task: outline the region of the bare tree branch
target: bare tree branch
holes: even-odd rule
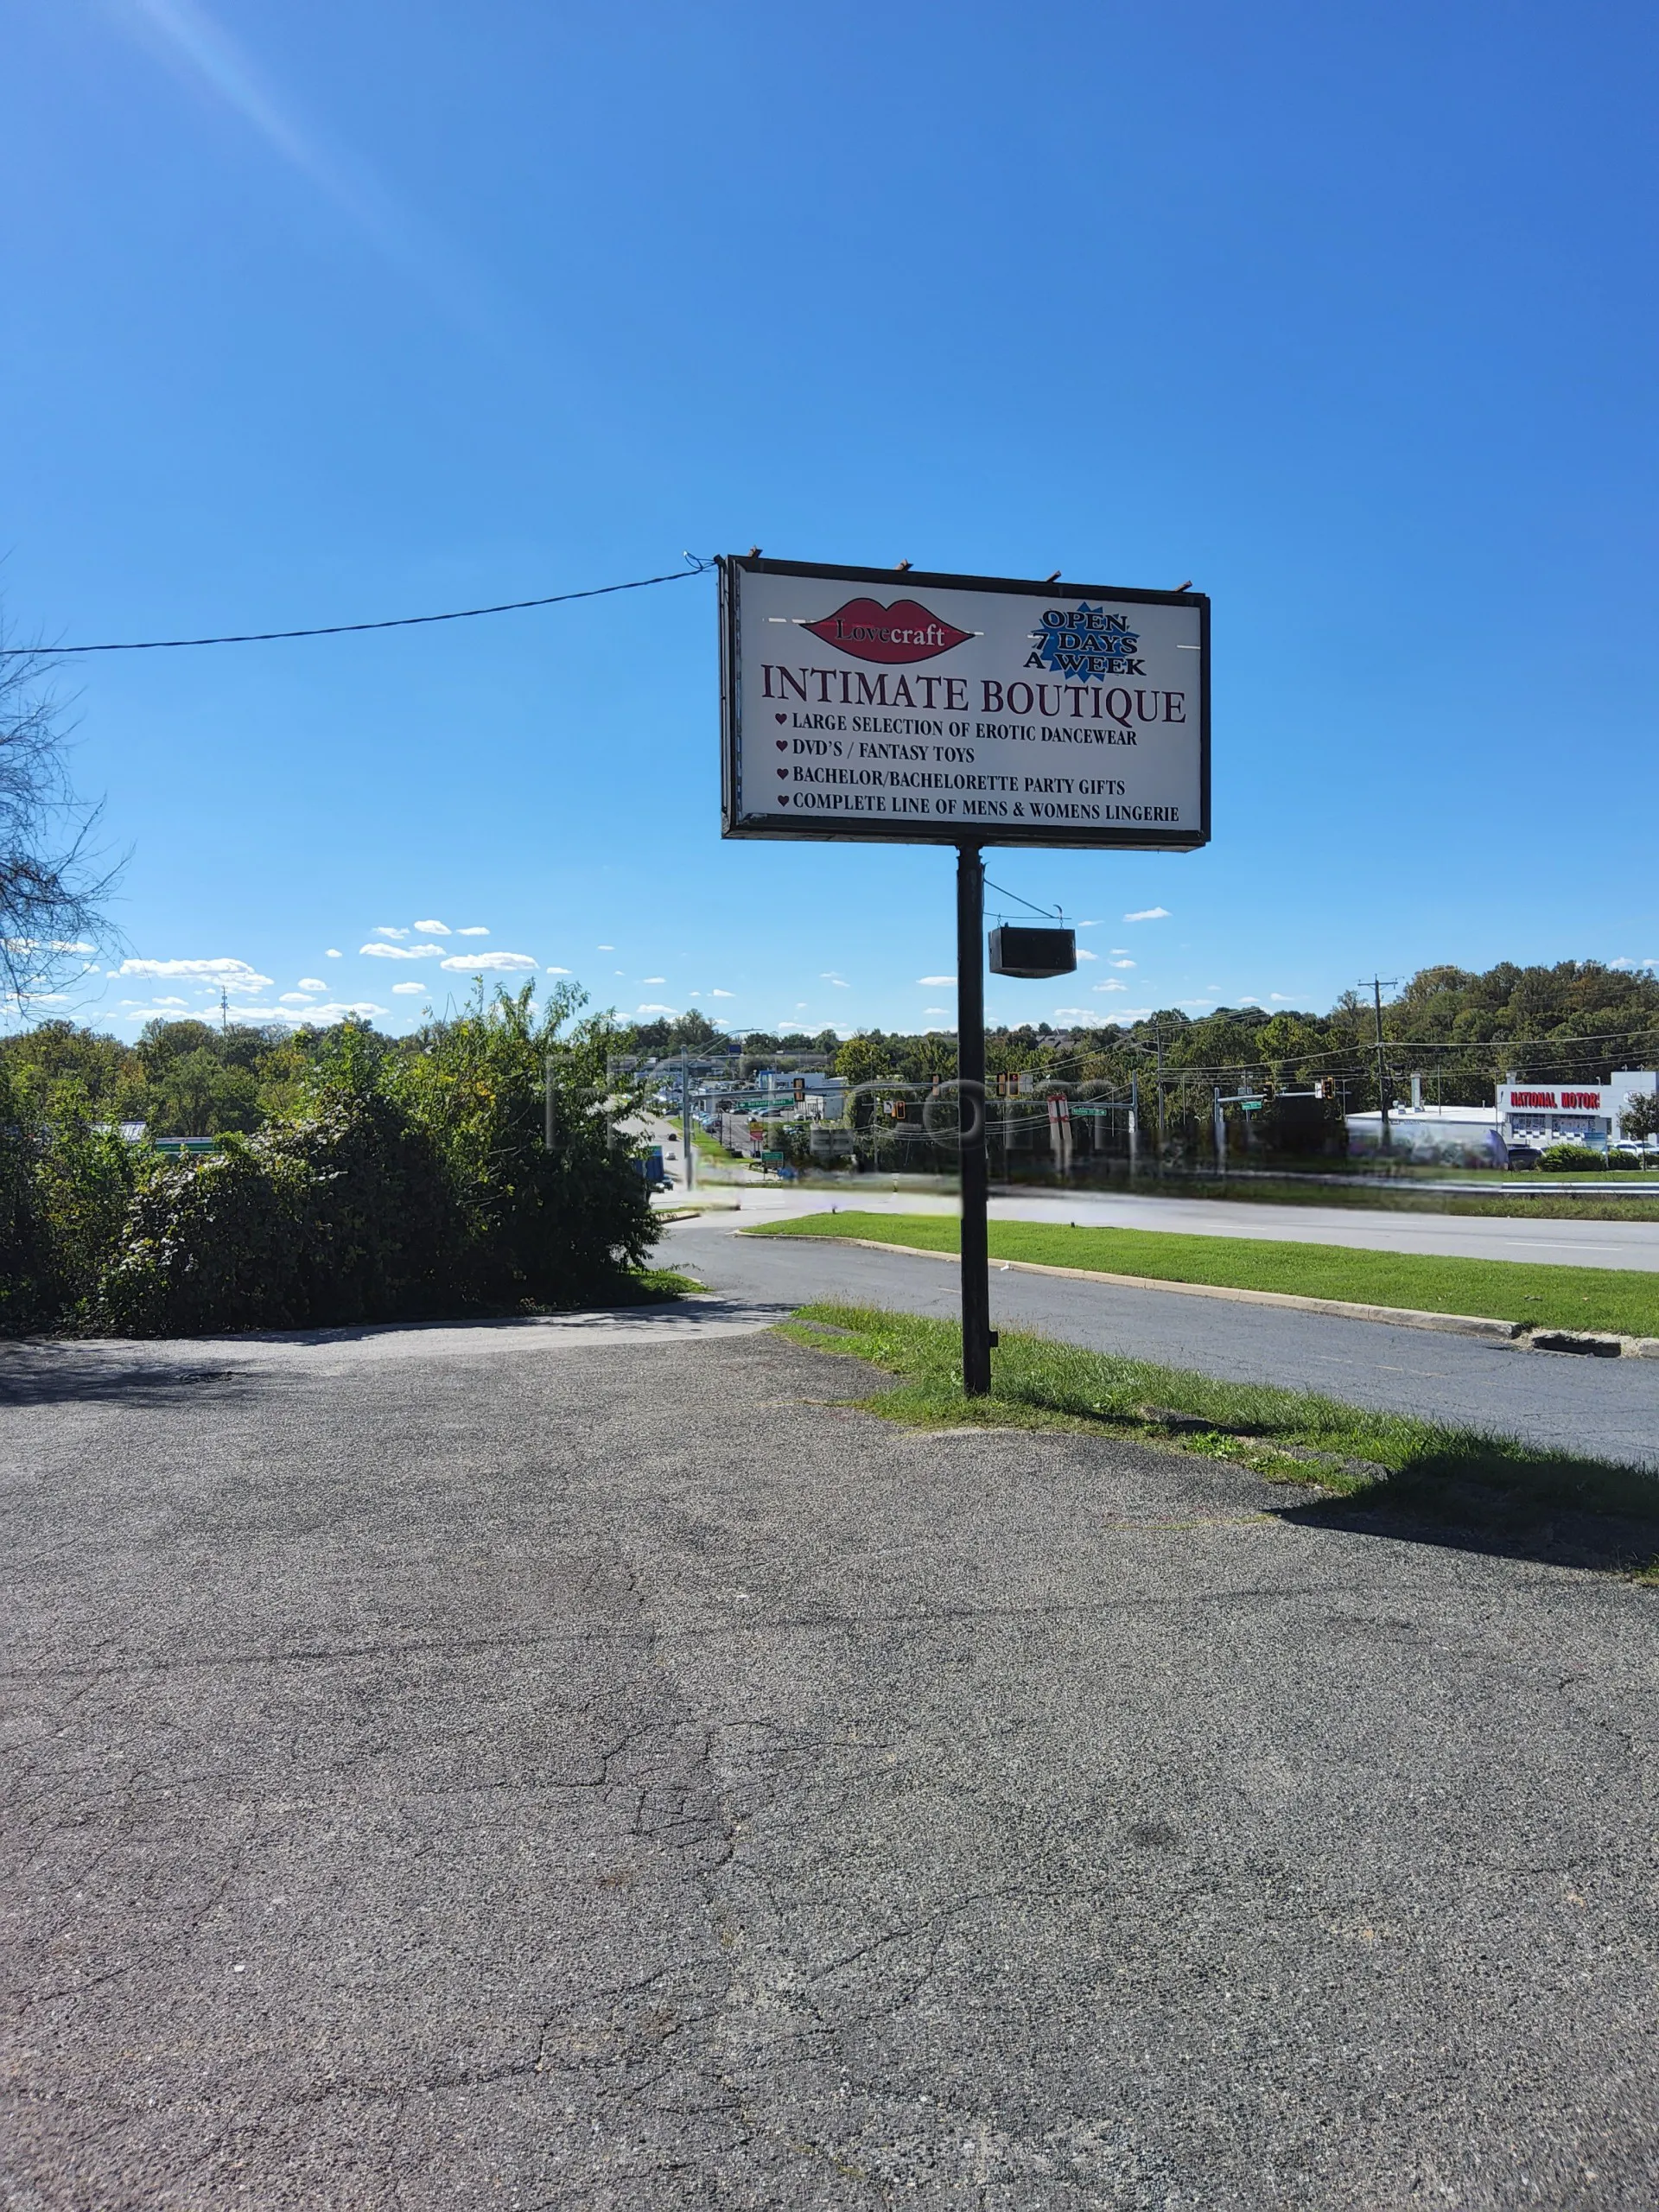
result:
[[[0,661],[0,995],[23,1005],[84,964],[113,933],[104,908],[122,863],[106,867],[94,841],[103,807],[79,798],[70,778],[63,704],[52,686],[53,665],[48,654],[14,651]]]

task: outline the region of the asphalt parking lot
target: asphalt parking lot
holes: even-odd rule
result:
[[[5,2202],[19,2207],[618,2207],[1641,2208],[1657,2199],[1655,1590],[1337,1511],[1224,1466],[1084,1437],[904,1433],[846,1402],[877,1386],[868,1371],[787,1343],[741,1301],[629,1318],[223,1344],[0,1348],[0,1467],[6,1517]]]

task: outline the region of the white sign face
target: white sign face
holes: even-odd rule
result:
[[[1202,595],[821,567],[753,558],[721,561],[724,835],[1188,849],[1209,841],[1208,599]]]

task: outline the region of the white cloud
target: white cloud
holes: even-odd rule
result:
[[[1079,1007],[1058,1007],[1053,1010],[1054,1015],[1058,1018],[1092,1022],[1095,1017],[1091,1010]]]
[[[19,954],[45,951],[55,954],[90,954],[96,949],[91,944],[66,940],[40,940],[26,937],[7,938],[3,941],[4,950]]]
[[[532,957],[518,953],[492,951],[446,957],[441,963],[444,969],[466,973],[495,972],[521,972],[535,970],[539,965]],[[422,947],[422,950],[438,951],[436,947]]]
[[[1103,925],[1100,919],[1086,919],[1078,921],[1075,925],[1077,929],[1087,929]]]
[[[1154,1009],[1149,1007],[1139,1008],[1112,1009],[1110,1019],[1113,1024],[1125,1027],[1152,1020]]]
[[[645,1015],[674,1016],[679,1010],[671,1006],[652,1003],[645,1003],[639,1006],[636,1010],[638,1014]]]
[[[121,976],[132,976],[156,978],[200,978],[227,988],[251,990],[270,986],[275,980],[255,970],[246,963],[231,958],[161,960],[124,959],[118,972]]]
[[[184,999],[177,997],[161,997],[149,1001],[136,1000],[124,1000],[120,1002],[124,1007],[162,1009],[183,1009],[188,1004]]]
[[[1090,988],[1099,993],[1121,992],[1128,991],[1128,986],[1113,978]]]
[[[1208,1007],[1216,1003],[1212,999],[1204,998],[1192,998],[1179,1001],[1176,1003],[1185,1007],[1198,1008]]]
[[[550,975],[560,976],[567,976],[572,972],[566,968],[550,965],[546,968],[545,972]]]
[[[733,999],[736,995],[729,991],[715,988],[710,991],[709,995],[714,998],[720,999]]]
[[[333,1002],[313,1006],[302,1012],[270,1009],[260,1013],[254,1009],[231,1008],[232,1017],[252,1018],[297,1026],[302,1024],[329,1025],[352,1015],[367,1019],[385,1015],[390,1010],[374,1002],[359,1001],[352,1003]]]
[[[425,995],[427,987],[416,981],[407,981],[396,983],[391,988],[394,995]]]
[[[344,957],[339,949],[328,948],[326,951],[325,957],[333,959],[338,959]]]
[[[1130,957],[1114,958],[1110,964],[1120,969],[1128,969],[1137,966],[1138,963]]]
[[[1078,947],[1077,950],[1077,957],[1080,960],[1097,961],[1099,956],[1089,950]]]
[[[1295,1002],[1293,997],[1288,995],[1274,992],[1270,995],[1271,1002],[1288,1005]]]
[[[323,992],[327,988],[326,984],[319,979],[308,978],[300,978],[296,988],[301,991],[312,992]]]
[[[919,986],[927,987],[955,986],[957,979],[954,974],[924,976],[917,980]]]
[[[1160,906],[1126,913],[1123,918],[1126,921],[1138,922],[1172,918],[1169,911]]]
[[[308,1007],[311,1003],[311,998],[309,995],[297,991],[291,991],[281,995],[283,1003],[289,1005],[297,1005]]]
[[[454,933],[463,937],[481,937],[487,936],[492,933],[487,927],[481,925],[468,925],[460,929]]]
[[[924,1016],[944,1016],[948,1015],[949,1009],[937,1007],[931,1007],[922,1009]]]
[[[453,934],[447,925],[436,919],[416,920],[413,926],[416,931],[429,935],[446,936]]]
[[[664,984],[666,980],[665,976],[654,976],[639,979],[640,983],[646,986]]]
[[[409,961],[441,957],[441,946],[427,943],[407,946],[372,942],[363,944],[359,949],[360,955],[397,960]]]
[[[615,949],[614,944],[601,944],[595,949],[602,950],[613,952]]]
[[[406,928],[397,928],[378,925],[373,934],[392,940],[401,940],[409,938],[410,931]]]

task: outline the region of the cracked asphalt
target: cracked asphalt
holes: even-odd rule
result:
[[[903,1432],[848,1405],[878,1378],[769,1332],[764,1310],[713,1301],[662,1316],[207,1344],[0,1347],[0,1467],[7,1526],[4,1882],[5,2202],[11,2207],[631,2207],[1643,2208],[1657,2198],[1654,1590],[1328,1510],[1228,1466],[1094,1438]]]

